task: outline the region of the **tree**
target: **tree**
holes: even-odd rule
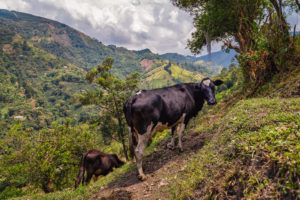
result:
[[[202,49],[202,47],[210,43],[210,40],[222,41],[225,49],[233,49],[239,53],[238,59],[243,70],[244,78],[246,84],[251,83],[260,84],[266,81],[274,74],[283,70],[288,66],[287,61],[294,60],[294,51],[293,42],[289,33],[290,28],[286,20],[286,16],[284,12],[286,6],[291,6],[295,11],[297,2],[278,0],[245,0],[241,1],[233,0],[171,0],[173,4],[185,10],[194,16],[194,25],[196,29],[192,34],[192,39],[188,41],[188,46],[193,53],[198,54]]]
[[[126,139],[125,129],[126,125],[125,119],[123,115],[123,105],[127,99],[131,96],[132,92],[137,89],[139,73],[134,73],[128,76],[125,80],[121,80],[117,78],[112,75],[111,70],[114,60],[111,58],[106,58],[99,66],[86,74],[86,79],[91,83],[96,83],[97,87],[95,91],[90,91],[80,97],[81,103],[86,104],[93,104],[101,108],[101,116],[99,124],[100,124],[103,135],[110,138],[122,143],[124,156],[128,160],[127,152]],[[117,135],[117,138],[114,136]]]

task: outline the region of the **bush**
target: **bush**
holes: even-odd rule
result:
[[[41,189],[45,192],[50,192],[73,186],[74,181],[76,176],[81,155],[89,149],[95,148],[100,149],[101,146],[105,146],[101,142],[101,135],[96,134],[95,127],[86,125],[85,124],[74,127],[70,126],[70,120],[68,120],[62,124],[52,123],[52,129],[43,129],[36,133],[35,133],[30,129],[25,130],[21,124],[16,125],[11,128],[6,135],[0,142],[1,149],[0,160],[0,169],[1,173],[0,182],[0,188],[6,186],[23,187],[28,184]],[[4,189],[9,195],[11,190],[11,189]]]
[[[22,192],[22,189],[14,187],[15,186],[9,186],[5,188],[0,194],[0,199],[8,199],[14,197],[22,196],[26,194],[23,190]]]

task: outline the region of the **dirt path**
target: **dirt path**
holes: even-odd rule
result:
[[[174,175],[179,172],[185,169],[188,162],[199,149],[203,146],[205,141],[212,137],[208,135],[202,135],[198,133],[192,133],[194,134],[185,135],[183,138],[183,146],[184,152],[180,153],[178,149],[170,150],[166,147],[168,142],[170,142],[170,139],[161,142],[158,146],[159,149],[147,156],[143,160],[143,167],[145,174],[149,176],[147,180],[142,182],[138,180],[137,175],[137,169],[133,169],[131,170],[123,176],[122,180],[117,181],[110,184],[107,187],[100,190],[95,194],[91,196],[90,200],[94,199],[109,200],[116,200],[120,199],[125,200],[140,200],[145,199],[149,200],[160,199],[167,199],[168,197],[166,192],[164,192],[164,188],[169,184],[167,177]]]

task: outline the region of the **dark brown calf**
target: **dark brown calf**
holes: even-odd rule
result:
[[[116,154],[106,154],[99,151],[95,149],[92,149],[85,153],[83,153],[80,163],[79,172],[76,179],[75,184],[75,189],[79,185],[82,180],[82,184],[88,184],[93,175],[95,175],[93,180],[97,180],[100,175],[106,176],[106,175],[112,171],[113,171],[114,166],[116,168],[121,167],[124,163],[123,161],[119,160],[119,159]],[[84,178],[85,170],[87,173],[87,175],[85,179]]]

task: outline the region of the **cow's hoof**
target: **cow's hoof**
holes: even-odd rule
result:
[[[138,179],[142,181],[145,181],[148,177],[145,175],[138,175]]]
[[[173,150],[174,150],[174,144],[170,143],[168,143],[167,146],[168,149]]]

